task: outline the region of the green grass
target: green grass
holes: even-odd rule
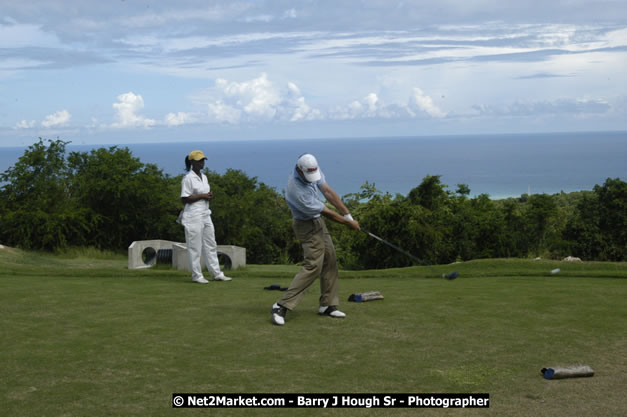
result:
[[[458,269],[461,278],[448,282],[424,267],[371,271],[342,271],[340,284],[341,308],[349,316],[343,320],[319,317],[316,313],[319,290],[316,283],[295,311],[289,312],[285,327],[271,325],[269,307],[282,293],[262,289],[272,283],[288,286],[298,266],[251,266],[231,273],[232,283],[192,284],[188,273],[163,267],[129,272],[125,257],[98,256],[90,251],[55,256],[5,249],[0,251],[0,298],[2,319],[0,401],[3,416],[93,416],[247,415],[251,416],[302,415],[378,415],[614,416],[627,414],[624,396],[626,367],[627,267],[625,263],[574,263],[522,260],[485,260],[438,267],[443,273]],[[465,410],[411,409],[251,409],[173,410],[170,403],[173,392],[224,393],[254,392],[455,393],[462,392],[491,393],[490,409]],[[541,367],[587,364],[596,371],[595,377],[554,381],[543,380]],[[378,290],[386,300],[358,304],[345,301],[351,293]],[[549,272],[557,267],[562,271],[554,276]]]

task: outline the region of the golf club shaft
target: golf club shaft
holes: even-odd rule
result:
[[[406,251],[395,245],[370,232],[363,229],[361,231],[387,245],[411,258],[416,262],[421,265],[426,266],[439,275],[440,273],[431,265],[425,262]],[[455,271],[447,274],[442,274],[442,277],[449,280],[453,280],[457,278],[459,273]]]
[[[408,252],[393,244],[370,232],[365,230],[362,230],[363,232],[385,244],[400,252],[411,258],[419,264],[422,265],[427,266],[436,272],[434,268],[430,265],[418,258]]]

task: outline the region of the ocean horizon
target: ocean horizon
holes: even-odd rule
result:
[[[607,178],[620,178],[624,180],[627,176],[627,132],[587,132],[581,133],[507,134],[455,136],[388,137],[316,139],[185,142],[118,144],[120,148],[127,147],[141,162],[155,164],[166,173],[172,176],[184,174],[184,156],[192,150],[201,149],[208,157],[206,167],[221,174],[228,169],[239,169],[281,193],[299,155],[310,152],[315,155],[330,185],[341,195],[359,192],[361,185],[368,182],[382,192],[406,194],[420,184],[425,175],[440,175],[442,183],[447,185],[449,191],[455,192],[459,183],[468,185],[472,196],[487,194],[493,199],[516,197],[526,193],[532,194],[570,192],[592,190],[594,186],[603,184]],[[27,147],[0,147],[0,172],[4,172],[16,163]],[[66,150],[82,152],[113,145],[79,145],[69,144]]]

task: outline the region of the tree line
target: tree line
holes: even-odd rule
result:
[[[454,192],[435,175],[428,175],[406,195],[381,193],[374,184],[365,183],[358,192],[344,196],[344,201],[364,229],[371,231],[429,263],[445,263],[481,258],[542,256],[555,259],[570,255],[587,260],[624,261],[627,257],[627,182],[610,178],[592,190],[572,193],[523,195],[519,198],[492,200],[485,194],[471,198],[468,185],[458,184]],[[153,164],[142,163],[128,148],[113,147],[94,149],[88,152],[67,152],[65,140],[40,140],[28,148],[13,166],[0,175],[0,243],[32,250],[58,251],[69,247],[86,246],[122,252],[135,240],[161,239],[185,242],[183,229],[175,221],[181,209],[180,186],[182,175],[170,176]],[[215,197],[211,204],[218,243],[246,247],[248,263],[292,263],[302,260],[301,249],[292,232],[290,212],[281,193],[238,170],[230,169],[221,175],[207,168],[206,172]],[[409,266],[413,260],[363,233],[358,233],[328,221],[335,242],[339,261],[343,268],[358,269]]]

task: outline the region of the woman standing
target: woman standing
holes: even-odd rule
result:
[[[220,269],[217,254],[217,246],[214,228],[211,217],[211,211],[209,207],[209,202],[213,198],[207,178],[201,171],[204,167],[206,158],[203,152],[199,150],[195,150],[185,157],[186,174],[182,181],[181,196],[182,201],[185,205],[182,213],[181,222],[185,230],[185,235],[192,271],[192,281],[204,284],[209,282],[202,276],[201,256],[213,280],[220,281],[231,281]]]

